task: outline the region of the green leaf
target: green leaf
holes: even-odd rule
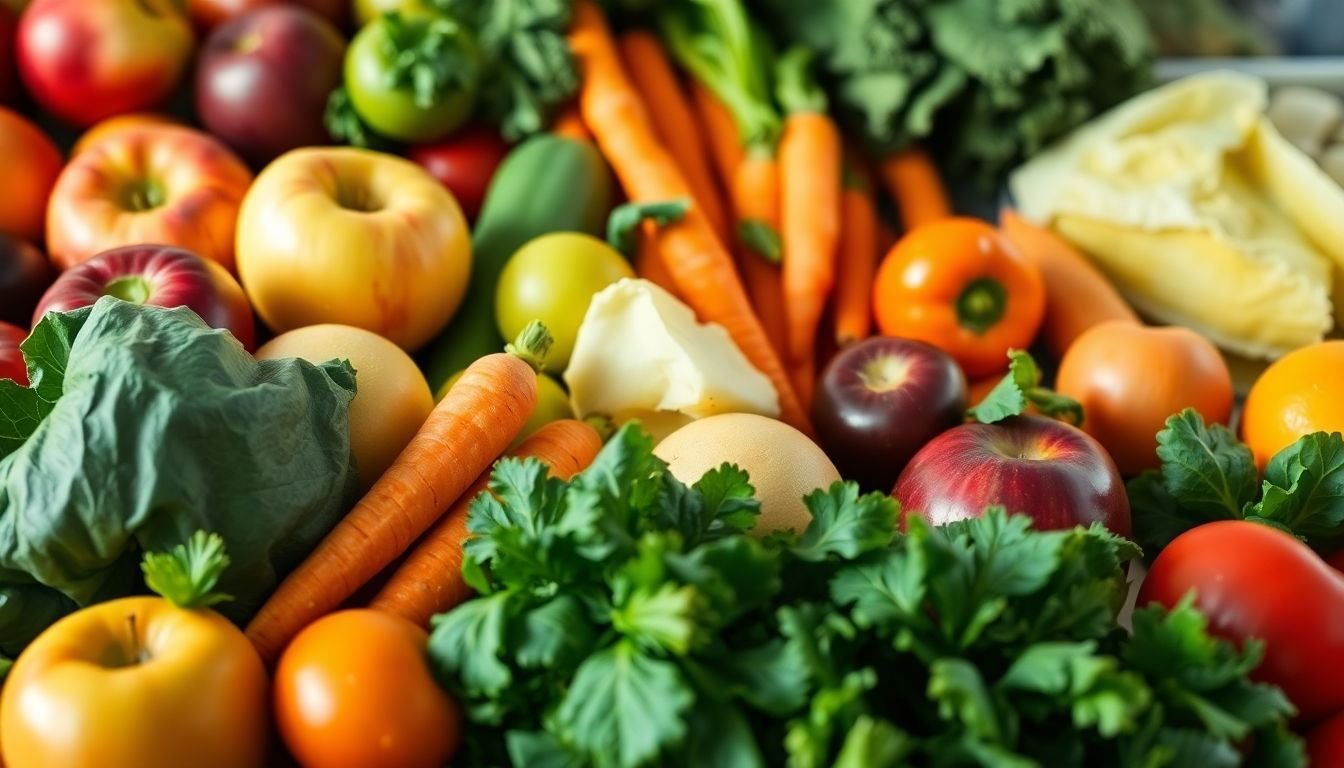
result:
[[[1162,728],[1158,735],[1158,743],[1163,749],[1166,756],[1165,765],[1176,766],[1199,766],[1199,768],[1235,768],[1241,764],[1241,755],[1233,744],[1224,739],[1200,730],[1183,728]]]
[[[1044,415],[1066,421],[1079,427],[1084,419],[1081,403],[1040,386],[1041,373],[1033,358],[1028,353],[1011,349],[1008,354],[1010,360],[1009,370],[981,402],[967,411],[968,417],[985,424],[1000,422],[1007,418],[1025,413],[1029,404],[1033,405]]]
[[[726,463],[706,473],[692,486],[704,499],[705,518],[708,524],[707,533],[717,536],[750,530],[754,527],[760,512],[760,503],[755,498],[755,490],[751,483],[747,472],[734,465]]]
[[[63,391],[66,368],[74,339],[90,315],[92,308],[83,308],[65,313],[47,312],[20,346],[26,365],[30,386],[24,387],[9,379],[0,380],[0,460],[19,449],[53,410]]]
[[[223,539],[216,534],[197,530],[184,546],[180,544],[167,553],[147,552],[143,558],[142,567],[147,587],[177,607],[187,609],[208,607],[232,599],[230,595],[213,592],[220,578],[231,562],[225,552]]]
[[[774,638],[761,645],[731,653],[717,667],[717,671],[735,694],[763,712],[782,717],[795,712],[806,703],[810,679],[806,655],[801,644]]]
[[[34,390],[20,385],[11,379],[2,379],[0,383],[0,460],[19,449],[36,430],[49,411],[49,407]]]
[[[668,570],[680,581],[694,585],[707,600],[715,615],[724,622],[731,621],[743,614],[763,606],[781,592],[780,558],[756,538],[738,535],[715,540],[699,546],[688,554],[667,554],[666,559]]]
[[[502,660],[506,651],[506,632],[514,609],[512,604],[514,595],[504,592],[467,601],[447,613],[433,617],[433,628],[428,641],[428,655],[437,678],[444,685],[463,691],[469,696],[494,696],[506,689],[513,681],[512,671]]]
[[[749,251],[769,264],[778,265],[782,263],[782,243],[779,233],[768,223],[759,219],[750,218],[740,221],[737,234],[738,239]]]
[[[607,557],[618,551],[632,551],[647,512],[653,510],[660,495],[666,464],[653,455],[653,440],[636,422],[625,425],[608,441],[589,467],[573,478],[565,494],[563,512],[558,523],[559,531],[577,536],[589,549],[589,556],[598,559]]]
[[[702,696],[701,702],[689,714],[687,746],[678,757],[678,764],[700,768],[765,768],[766,763],[751,727],[739,709],[715,698]]]
[[[629,202],[616,207],[608,217],[606,235],[608,244],[628,259],[634,258],[638,243],[638,230],[645,220],[651,221],[655,226],[660,228],[681,220],[691,208],[690,198],[678,198],[673,200],[641,203]]]
[[[888,721],[864,715],[858,718],[847,734],[833,768],[897,768],[914,752],[916,743],[908,734]]]
[[[570,750],[545,731],[530,731],[510,730],[505,737],[509,758],[513,765],[531,768],[586,768],[587,763],[578,755]]]
[[[550,669],[571,670],[579,664],[595,642],[597,635],[596,630],[580,600],[574,594],[560,594],[524,615],[516,648],[516,660],[520,667],[527,669]]]
[[[560,704],[555,716],[563,738],[582,750],[598,765],[638,766],[651,760],[678,744],[686,737],[686,712],[695,699],[682,674],[672,663],[655,659],[643,654],[630,641],[622,641],[589,657],[579,668],[572,684]]]
[[[1167,489],[1161,473],[1155,470],[1146,470],[1129,481],[1126,488],[1131,508],[1132,526],[1136,540],[1142,547],[1147,559],[1151,562],[1169,543],[1183,533],[1209,520],[1202,520],[1178,503],[1176,499]]]
[[[660,651],[676,656],[684,656],[703,642],[697,619],[703,612],[704,599],[693,586],[676,586],[668,581],[655,591],[640,589],[633,591],[624,603],[616,607],[612,614],[613,628],[644,650],[653,653]]]
[[[821,561],[832,554],[847,559],[854,559],[867,552],[880,549],[888,545],[894,537],[898,506],[890,496],[876,492],[860,497],[857,483],[838,481],[825,490],[817,489],[803,499],[813,517],[793,550],[794,556],[807,561]]]
[[[357,147],[389,152],[397,149],[397,143],[377,133],[361,118],[355,109],[345,85],[341,84],[332,91],[326,103],[323,118],[324,126],[333,140]]]
[[[1070,707],[1074,726],[1080,728],[1095,727],[1104,738],[1115,738],[1118,734],[1133,730],[1151,702],[1151,696],[1141,677],[1117,671],[1118,663],[1114,657],[1097,655],[1096,642],[1065,643],[1061,642],[1046,642],[1030,646],[1015,660],[998,684],[1001,689],[1027,691],[1059,698]]]
[[[1244,762],[1245,768],[1308,768],[1308,758],[1303,740],[1282,723],[1277,723],[1273,726],[1258,730],[1254,736],[1254,743]]]
[[[790,720],[785,738],[785,746],[789,768],[820,768],[831,765],[829,758],[841,734],[847,734],[866,712],[864,696],[877,685],[877,675],[870,669],[861,669],[850,672],[834,683],[821,688],[813,698],[804,716]]]
[[[1015,738],[1014,725],[1000,716],[1000,708],[978,670],[966,660],[957,658],[943,658],[933,662],[929,667],[928,697],[938,704],[938,716],[944,720],[956,721],[975,738],[995,744],[1008,744]]]
[[[847,567],[835,576],[830,585],[831,600],[841,606],[852,606],[851,611],[856,625],[862,628],[886,627],[899,623],[925,625],[928,621],[922,610],[928,575],[927,566],[923,558],[923,549],[919,547],[908,547],[881,552],[878,559]]]
[[[405,16],[394,10],[376,20],[379,50],[386,68],[386,86],[410,92],[416,106],[425,111],[436,108],[444,96],[456,91],[475,91],[483,73],[475,40],[467,29],[450,18],[412,15]]]
[[[1157,454],[1162,462],[1162,478],[1168,492],[1182,508],[1199,521],[1240,518],[1244,506],[1255,498],[1257,473],[1251,452],[1227,428],[1217,424],[1207,427],[1198,411],[1188,408],[1168,419],[1165,428],[1157,434]]]
[[[1264,475],[1262,500],[1247,509],[1247,516],[1255,515],[1279,524],[1319,548],[1332,548],[1344,535],[1344,440],[1339,433],[1318,432],[1304,436],[1271,458]]]

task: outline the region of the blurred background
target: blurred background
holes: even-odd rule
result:
[[[1137,0],[1152,24],[1162,53],[1166,57],[1319,56],[1344,56],[1344,0]]]

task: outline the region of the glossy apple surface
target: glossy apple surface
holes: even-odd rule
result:
[[[137,244],[107,251],[62,273],[44,296],[34,315],[34,326],[46,312],[67,311],[94,304],[100,297],[110,295],[135,303],[169,307],[187,306],[212,327],[228,329],[249,350],[254,349],[255,333],[253,316],[245,295],[240,286],[223,268],[181,248]]]
[[[824,369],[813,402],[813,421],[818,441],[845,478],[859,481],[865,489],[890,492],[904,467],[920,448],[944,431],[962,423],[967,405],[967,384],[963,373],[949,354],[921,341],[889,337],[873,337],[840,351]]]
[[[113,115],[154,107],[167,99],[179,82],[193,53],[194,41],[190,22],[174,0],[34,0],[20,18],[17,39],[17,59],[20,76],[27,90],[41,106],[64,121],[85,127]]]
[[[5,322],[0,322],[0,379],[12,379],[22,385],[27,386],[29,382],[25,362],[18,345],[27,337],[27,332],[21,327]]]
[[[1016,416],[994,424],[967,423],[947,431],[932,440],[914,456],[900,477],[892,496],[900,502],[903,516],[918,514],[936,525],[981,516],[987,506],[1003,506],[1011,513],[1032,516],[1035,529],[1063,529],[1100,522],[1113,533],[1128,537],[1131,532],[1129,503],[1122,480],[1113,461],[1096,440],[1075,427],[1043,416]]]
[[[43,294],[55,279],[56,273],[46,256],[34,246],[26,241],[0,233],[0,321],[21,325],[27,325],[34,309]]]
[[[207,129],[254,163],[264,163],[291,149],[332,143],[323,122],[328,96],[341,81],[345,41],[334,25],[314,12],[301,7],[285,5],[259,8],[227,21],[211,34],[202,50],[196,76],[196,105],[201,121]]]
[[[230,150],[205,132],[169,125],[143,125],[108,135],[72,159],[61,173],[52,192],[47,211],[47,247],[52,260],[64,270],[100,252],[125,245],[152,243],[179,246],[233,269],[237,211],[253,179],[249,168]]]
[[[479,213],[490,182],[509,149],[496,130],[488,127],[474,127],[455,134],[442,142],[410,148],[407,154],[408,158],[420,165],[432,176],[452,192],[469,221],[474,221]]]
[[[350,8],[350,0],[187,0],[186,4],[193,22],[201,30],[206,32],[234,18],[260,8],[284,5],[306,8],[321,16],[337,28],[344,28],[347,21]]]

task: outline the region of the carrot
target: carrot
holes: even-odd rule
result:
[[[462,576],[463,546],[468,536],[467,522],[469,506],[473,500],[488,488],[491,470],[487,469],[421,540],[370,603],[369,607],[398,615],[428,629],[431,616],[449,610],[469,598],[471,591]],[[549,467],[552,476],[567,479],[587,466],[602,447],[601,438],[591,426],[575,420],[561,420],[546,424],[508,455],[517,458],[536,458]]]
[[[263,659],[271,663],[299,630],[337,607],[400,555],[423,534],[516,437],[536,405],[538,365],[551,339],[539,322],[531,324],[507,352],[488,355],[472,364],[436,407],[400,455],[344,519],[334,527],[307,558],[285,578],[247,626],[246,633]]]
[[[1025,257],[1039,267],[1046,286],[1046,309],[1042,329],[1048,348],[1057,358],[1061,357],[1076,338],[1095,325],[1112,320],[1120,320],[1137,324],[1141,320],[1111,283],[1069,243],[1053,232],[1033,224],[1007,208],[1000,214],[1000,227],[1009,240],[1014,243]]]
[[[635,262],[636,272],[642,278],[654,283],[675,296],[680,296],[674,281],[662,259],[658,227],[650,222],[645,222],[640,231],[638,248]]]
[[[582,141],[592,141],[591,133],[584,123],[577,105],[571,103],[558,113],[552,122],[551,131],[554,135],[564,136]]]
[[[570,34],[571,48],[583,72],[579,101],[585,121],[631,199],[644,202],[690,197],[689,186],[666,149],[658,141],[639,98],[623,70],[614,42],[601,10],[589,0],[577,2]],[[753,310],[726,246],[719,242],[703,213],[693,207],[683,219],[661,230],[660,242],[663,259],[681,294],[703,320],[717,323],[724,327],[751,363],[768,377],[777,388],[782,420],[810,435],[813,430],[791,386],[784,367]]]
[[[641,29],[621,34],[619,45],[627,71],[643,98],[643,103],[652,120],[655,131],[679,166],[692,190],[694,201],[702,210],[722,242],[730,242],[723,199],[716,185],[699,126],[689,101],[658,37]]]
[[[837,268],[835,303],[835,340],[842,347],[867,338],[871,334],[873,281],[878,259],[878,221],[870,186],[861,173],[850,168],[846,174],[842,198],[841,240]]]
[[[880,164],[881,175],[890,195],[897,206],[904,229],[908,231],[926,223],[951,216],[951,207],[946,190],[936,167],[929,156],[921,148],[913,147],[889,156]]]
[[[710,156],[718,172],[718,178],[725,187],[730,187],[741,164],[744,150],[734,118],[727,108],[710,89],[694,77],[690,84],[697,117],[710,151]]]
[[[740,154],[739,166],[733,170],[732,193],[738,232],[738,263],[751,300],[773,348],[782,359],[786,358],[787,338],[781,271],[779,265],[782,256],[779,238],[779,167],[774,153],[762,147]]]
[[[783,283],[788,331],[789,363],[795,370],[794,380],[806,407],[809,402],[819,322],[834,286],[840,231],[843,145],[838,127],[826,113],[826,97],[810,76],[811,53],[799,47],[782,54],[777,63],[780,102],[788,109],[779,149]]]

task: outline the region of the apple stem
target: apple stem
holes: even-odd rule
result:
[[[104,295],[111,296],[135,304],[145,304],[150,295],[150,287],[145,279],[139,276],[129,275],[112,280],[104,287]]]
[[[138,632],[137,618],[135,613],[132,613],[127,616],[129,627],[131,642],[131,652],[130,656],[133,664],[141,664],[149,660],[149,656],[146,651],[140,640]]]

